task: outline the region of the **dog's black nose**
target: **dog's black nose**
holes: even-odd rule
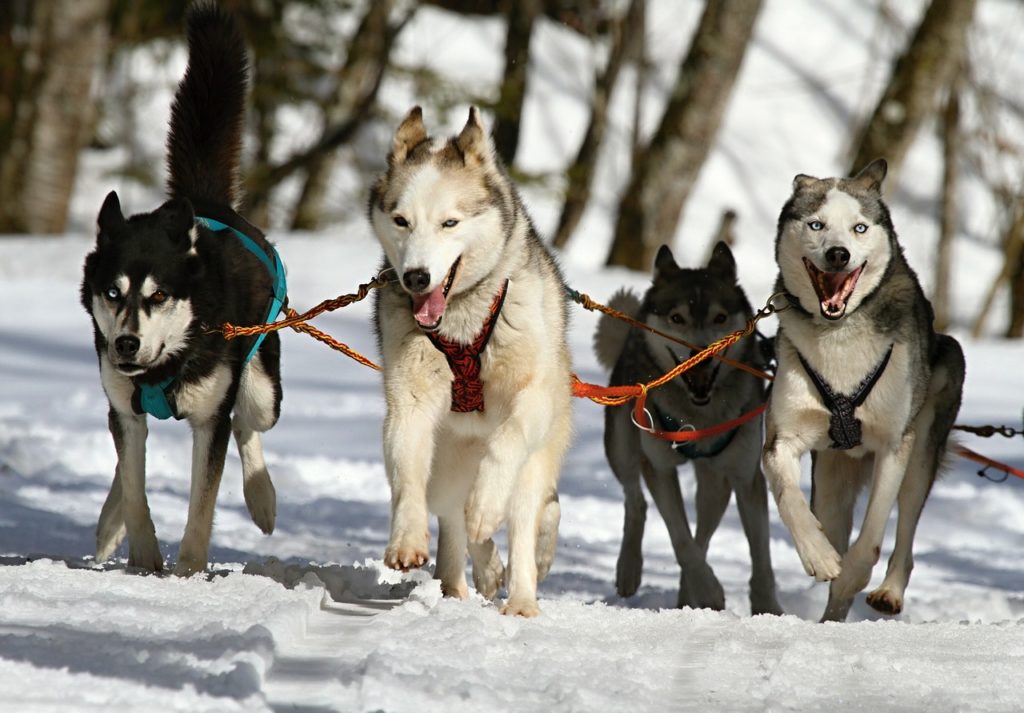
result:
[[[427,288],[431,281],[430,274],[427,270],[419,269],[413,269],[405,272],[403,276],[403,282],[406,288],[413,292],[421,292]]]
[[[115,341],[115,348],[118,354],[123,357],[132,357],[137,353],[140,347],[140,341],[137,337],[125,335],[117,337]]]
[[[840,247],[831,247],[826,252],[826,260],[830,267],[838,270],[846,267],[850,259],[850,253],[846,248]]]

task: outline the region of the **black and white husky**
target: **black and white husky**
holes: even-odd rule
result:
[[[792,308],[780,313],[777,342],[778,370],[767,414],[762,466],[807,574],[832,584],[823,620],[845,620],[855,595],[868,585],[893,504],[900,504],[896,540],[884,582],[866,600],[882,613],[900,613],[912,566],[912,543],[919,517],[944,455],[949,432],[960,406],[965,360],[956,340],[934,332],[932,309],[902,251],[880,188],[888,167],[880,158],[852,178],[815,178],[799,174],[794,180],[794,191],[779,217],[776,252],[780,272],[776,289],[786,294]],[[850,546],[854,503],[862,486],[871,483],[865,518],[855,542]],[[812,501],[810,509],[799,487],[801,455],[814,453]]]
[[[145,451],[148,415],[187,419],[193,430],[191,490],[187,522],[174,572],[184,576],[206,568],[214,509],[230,434],[234,433],[242,462],[245,500],[254,522],[267,534],[274,529],[276,495],[264,462],[260,434],[276,424],[282,395],[279,370],[280,351],[278,335],[227,341],[214,329],[224,323],[254,325],[276,317],[283,298],[283,270],[274,250],[261,233],[231,210],[236,201],[242,126],[247,86],[247,56],[244,41],[233,20],[213,4],[196,4],[188,15],[189,64],[174,100],[168,140],[169,200],[152,212],[123,217],[117,194],[110,192],[99,213],[96,248],[85,260],[81,300],[92,319],[102,384],[109,401],[109,425],[118,457],[114,479],[97,525],[96,560],[108,559],[127,533],[130,566],[156,571],[164,566],[145,494]]]
[[[697,441],[675,444],[646,435],[632,422],[632,404],[606,407],[604,443],[608,461],[625,494],[625,520],[615,586],[620,596],[628,597],[636,593],[642,579],[642,544],[647,508],[641,485],[641,474],[666,524],[681,571],[678,605],[724,609],[724,590],[705,559],[709,543],[734,492],[751,553],[750,605],[752,613],[783,613],[777,602],[769,546],[767,490],[759,465],[762,420],[759,416],[729,431]],[[656,329],[701,348],[745,326],[753,311],[738,282],[735,261],[726,243],[718,243],[706,268],[680,269],[668,247],[663,246],[656,257],[653,283],[642,299],[628,291],[619,291],[609,304]],[[756,409],[764,401],[764,384],[754,375],[710,358],[650,393],[646,404],[657,431],[678,431],[688,428],[703,429],[732,420]],[[611,370],[611,386],[645,383],[669,371],[692,352],[651,332],[635,329],[606,315],[599,322],[594,347],[600,362]],[[696,475],[696,535],[690,532],[676,468],[692,461]],[[763,368],[763,355],[753,339],[728,348],[727,357]]]

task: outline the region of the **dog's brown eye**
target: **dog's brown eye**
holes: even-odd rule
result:
[[[725,323],[727,319],[727,315],[724,313],[720,313],[714,317],[714,324],[721,324]]]
[[[409,223],[404,217],[400,215],[393,216],[393,221],[396,226],[403,228],[408,227]]]
[[[685,324],[685,319],[681,315],[677,313],[673,313],[670,317],[670,321],[676,324],[680,325]]]
[[[166,293],[160,290],[156,290],[158,291],[153,292],[149,299],[153,303],[157,304],[161,304],[166,301],[167,297]]]

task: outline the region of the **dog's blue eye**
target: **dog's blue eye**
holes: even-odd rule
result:
[[[442,223],[442,227],[447,228],[452,228],[458,225],[459,221],[454,219],[447,219]]]
[[[409,226],[408,221],[404,217],[400,215],[393,216],[393,220],[396,226],[404,228]]]
[[[865,233],[868,229],[867,225],[863,223],[859,223],[854,226],[854,232],[861,234]]]
[[[114,301],[120,299],[121,295],[120,290],[114,286],[110,286],[105,292],[105,297],[109,300]]]
[[[820,221],[814,220],[816,221],[809,221],[808,225],[812,231],[819,231],[824,228],[824,224]]]

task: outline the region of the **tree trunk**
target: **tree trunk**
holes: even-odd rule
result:
[[[1022,336],[1019,332],[1014,334],[1015,322],[1018,329],[1024,322],[1024,191],[1019,191],[1016,196],[1007,199],[1007,209],[1010,219],[1004,241],[1004,260],[1000,272],[988,289],[982,305],[972,327],[972,338],[976,339],[982,336],[986,320],[1001,286],[1006,281],[1011,285],[1011,301],[1010,320],[1007,329],[1007,336]]]
[[[659,245],[671,243],[684,206],[716,135],[762,4],[761,0],[707,0],[704,11],[659,126],[645,150],[621,200],[612,246],[607,264],[624,266],[638,270],[649,270]]]
[[[507,29],[505,51],[505,69],[498,102],[494,108],[495,124],[493,131],[494,142],[497,152],[507,166],[511,166],[514,161],[518,145],[521,115],[526,92],[529,63],[529,49],[534,21],[543,9],[541,0],[506,0]]]
[[[0,157],[0,232],[57,233],[64,231],[80,153],[91,137],[95,112],[92,88],[94,77],[104,59],[107,40],[107,0],[55,0],[35,3],[15,0],[0,7],[0,31],[10,40],[0,52],[3,63],[0,73]]]
[[[589,201],[599,153],[607,127],[608,107],[622,65],[629,54],[629,45],[639,43],[645,31],[644,14],[645,0],[631,0],[625,16],[616,19],[612,29],[611,47],[605,70],[596,78],[595,83],[590,120],[575,161],[567,172],[566,198],[553,241],[556,247],[563,248],[575,230]]]
[[[922,20],[902,56],[897,60],[888,84],[852,151],[849,175],[853,175],[876,158],[883,157],[888,161],[890,176],[895,176],[923,120],[932,113],[936,99],[942,88],[948,86],[964,55],[967,31],[973,16],[976,0],[931,0]]]
[[[346,59],[337,77],[337,91],[325,110],[325,125],[340,125],[358,115],[365,117],[367,112],[359,110],[372,104],[380,86],[390,53],[392,28],[388,27],[393,0],[374,0],[369,6],[349,45]],[[320,227],[323,215],[323,203],[335,161],[332,153],[325,153],[312,160],[306,169],[307,177],[293,214],[292,229],[314,230]]]
[[[939,237],[936,251],[935,278],[932,300],[935,318],[934,318],[935,329],[944,333],[950,325],[949,301],[951,276],[951,257],[953,241],[956,231],[956,217],[957,213],[956,196],[959,154],[958,150],[960,114],[960,83],[955,77],[949,88],[949,94],[943,114],[941,125],[941,135],[943,146],[943,174]]]
[[[1007,271],[1010,290],[1010,316],[1005,336],[1009,338],[1021,338],[1024,334],[1024,204],[1017,212],[1017,219],[1014,226],[1009,235],[1006,253],[1007,259]]]
[[[300,171],[319,170],[315,168],[328,154],[351,139],[369,117],[396,37],[415,11],[415,4],[396,24],[387,25],[387,33],[364,38],[377,54],[373,56],[357,52],[361,57],[352,70],[352,86],[347,86],[349,79],[342,79],[345,85],[338,88],[342,95],[337,103],[337,107],[348,106],[349,112],[334,123],[325,116],[325,126],[319,139],[312,145],[298,151],[278,164],[256,163],[247,180],[244,210],[249,214],[258,215],[266,212],[271,193],[280,183]],[[259,70],[261,65],[257,57],[257,77],[254,104],[258,114],[264,114],[271,123],[277,104],[274,95],[264,98],[260,91]],[[392,0],[375,0],[367,12],[376,19],[388,14],[378,15],[375,5],[392,6]],[[267,64],[280,63],[280,57],[270,54],[267,58]],[[272,135],[272,126],[267,135]],[[364,17],[364,24],[370,18]]]

